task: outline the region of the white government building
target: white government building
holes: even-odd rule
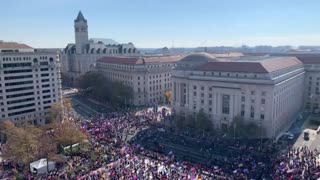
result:
[[[132,43],[124,44],[120,44],[111,39],[99,39],[95,38],[89,39],[88,32],[88,25],[86,20],[80,10],[77,17],[74,21],[75,43],[71,43],[66,46],[63,51],[60,57],[61,63],[61,70],[63,74],[70,78],[72,82],[76,81],[80,76],[89,71],[94,70],[96,64],[96,60],[102,57],[107,56],[135,56],[140,55],[138,51]]]
[[[11,120],[15,123],[26,121],[38,125],[45,124],[45,120],[52,104],[61,102],[61,87],[60,72],[59,57],[57,53],[51,52],[42,52],[24,44],[0,41],[0,121],[7,120]]]
[[[119,81],[126,85],[132,87],[133,91],[133,104],[138,106],[143,105],[150,105],[156,103],[163,103],[165,100],[165,93],[172,89],[171,76],[170,72],[175,66],[176,62],[182,58],[182,56],[179,55],[175,56],[149,57],[105,57],[98,59],[96,67],[97,71],[101,72],[107,79],[115,81]]]
[[[281,132],[289,127],[298,114],[304,107],[305,97],[304,93],[305,89],[305,80],[306,72],[303,63],[295,57],[251,56],[247,56],[228,58],[218,58],[206,53],[200,53],[196,54],[192,54],[183,58],[177,63],[177,67],[172,71],[173,93],[173,107],[176,112],[184,117],[198,112],[202,109],[207,113],[215,128],[220,129],[228,129],[235,117],[243,117],[244,120],[254,122],[266,130],[265,136],[270,138],[275,137]]]

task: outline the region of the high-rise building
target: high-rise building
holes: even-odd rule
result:
[[[23,44],[8,42],[0,42],[0,120],[10,120],[16,123],[24,122],[26,121],[38,125],[45,124],[47,115],[48,114],[52,104],[61,102],[61,87],[60,72],[59,57],[57,53],[43,51],[45,52],[38,51],[27,45]]]

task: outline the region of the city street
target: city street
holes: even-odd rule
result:
[[[311,118],[308,118],[304,123],[301,128],[302,130],[297,139],[295,143],[294,142],[294,147],[301,147],[305,146],[312,150],[316,148],[320,149],[320,134],[317,134],[316,132],[316,128],[314,128],[320,125],[320,124],[315,123],[310,121]],[[309,132],[309,140],[305,140],[304,137],[304,132]]]

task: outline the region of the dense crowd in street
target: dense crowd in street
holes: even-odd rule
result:
[[[80,129],[88,135],[90,145],[86,153],[78,153],[68,158],[67,162],[63,163],[61,167],[54,172],[51,172],[44,178],[49,179],[80,179],[87,180],[106,179],[131,179],[135,180],[142,179],[248,179],[301,179],[311,177],[315,179],[320,177],[320,168],[318,159],[319,151],[315,150],[311,151],[306,148],[302,148],[298,149],[292,148],[285,154],[279,154],[275,146],[270,143],[260,144],[260,141],[248,144],[238,141],[230,140],[226,140],[220,137],[204,134],[192,135],[188,132],[179,132],[174,135],[159,122],[164,118],[162,113],[156,113],[144,110],[137,112],[126,112],[110,113],[106,115],[97,114],[90,119],[83,120],[72,118],[68,119],[78,124]],[[199,147],[199,153],[209,155],[207,161],[202,163],[194,163],[185,159],[181,158],[177,152],[171,150],[165,151],[155,151],[145,148],[143,142],[168,142],[186,147],[190,146]],[[27,179],[39,179],[44,177],[35,176],[28,173]],[[161,131],[148,130],[152,127],[161,127]],[[223,154],[224,150],[228,153]]]

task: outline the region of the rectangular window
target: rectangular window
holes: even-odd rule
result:
[[[194,86],[193,89],[196,90],[197,88],[197,86]]]
[[[264,114],[261,114],[260,117],[261,120],[264,120]]]
[[[261,99],[261,104],[265,104],[265,99]]]
[[[204,97],[204,93],[201,93],[201,97]]]
[[[251,91],[251,95],[255,95],[255,91]]]
[[[223,95],[222,98],[222,113],[225,114],[229,114],[230,112],[230,96],[228,95]]]
[[[193,95],[194,96],[198,95],[197,94],[194,90]]]
[[[212,94],[209,94],[209,98],[212,98]]]
[[[251,118],[254,118],[254,112],[251,112],[250,115]]]
[[[245,102],[245,96],[242,96],[241,99],[242,102]]]
[[[209,100],[208,103],[210,105],[212,105],[212,100]]]

